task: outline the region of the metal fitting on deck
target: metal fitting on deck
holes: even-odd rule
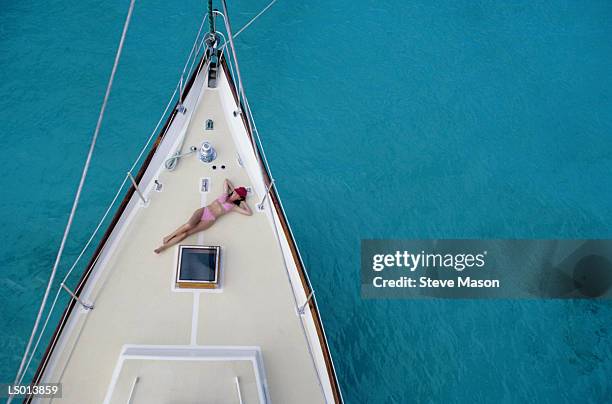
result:
[[[202,162],[209,163],[215,160],[217,155],[216,151],[208,141],[204,141],[206,142],[203,142],[200,148],[200,159]]]

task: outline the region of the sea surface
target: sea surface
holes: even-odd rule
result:
[[[361,300],[359,290],[359,245],[363,238],[612,238],[612,3],[608,1],[308,1],[280,0],[235,40],[245,86],[277,184],[316,292],[346,403],[476,402],[537,403],[612,402],[612,301],[507,300],[465,301]],[[0,382],[12,382],[47,282],[89,145],[129,1],[0,0],[0,149],[3,170],[0,181]],[[60,271],[63,275],[88,237],[165,106],[198,30],[205,1],[138,1],[88,180]],[[235,32],[266,5],[268,0],[235,0],[229,4]]]

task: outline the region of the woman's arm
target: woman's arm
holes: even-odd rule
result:
[[[234,205],[233,210],[244,215],[251,216],[252,214],[252,212],[250,208],[246,202],[242,201],[240,205],[241,206],[238,206]]]
[[[228,194],[233,191],[234,187],[232,183],[226,178],[224,181],[224,191],[227,195]]]

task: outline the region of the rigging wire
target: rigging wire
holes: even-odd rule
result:
[[[87,175],[99,133],[112,87],[114,79],[116,73],[134,8],[135,0],[131,0],[118,47],[110,77],[107,86],[105,94],[86,160],[75,196],[69,217],[53,267],[37,317],[16,377],[16,381],[20,379],[25,365],[28,354],[33,342],[56,274],[74,218]],[[12,400],[12,396],[8,400],[9,404]]]
[[[99,230],[111,211],[119,197],[128,179],[127,173],[116,192],[112,200],[83,248],[64,277],[61,283],[65,284],[87,250],[93,241]],[[20,379],[17,384],[21,384],[24,376],[32,361],[45,331],[62,290],[59,286],[54,300],[49,310],[43,326],[40,331],[38,338],[31,353]],[[132,165],[128,171],[133,171],[142,157],[145,151],[148,147],[154,136],[156,134],[178,91],[178,83],[169,101],[157,124]],[[74,290],[78,290],[81,284]],[[97,257],[94,262],[97,262]],[[95,264],[92,264],[92,269]]]
[[[278,0],[272,0],[270,3],[255,16],[237,32],[235,33],[233,37],[235,38],[237,37],[246,29],[257,19],[269,9]]]

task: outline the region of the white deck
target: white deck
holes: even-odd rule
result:
[[[219,88],[204,90],[187,132],[183,150],[209,139],[218,152],[218,158],[211,164],[204,164],[194,155],[183,158],[175,172],[146,173],[163,184],[162,192],[147,192],[149,202],[145,208],[133,198],[124,218],[109,241],[84,294],[86,300],[95,301],[95,310],[87,312],[79,308],[66,327],[44,374],[43,381],[63,383],[63,397],[52,402],[79,403],[126,402],[126,388],[139,376],[132,403],[206,402],[237,403],[239,398],[229,390],[235,375],[244,381],[244,401],[250,404],[257,390],[252,363],[222,362],[189,362],[190,354],[165,362],[154,359],[122,361],[121,356],[126,345],[178,347],[182,349],[204,347],[254,347],[260,350],[263,361],[263,375],[259,383],[272,403],[319,403],[331,400],[329,381],[318,342],[313,336],[312,320],[308,311],[305,320],[296,313],[296,304],[272,221],[269,205],[266,212],[257,212],[255,206],[261,196],[250,196],[247,201],[255,213],[250,218],[233,212],[221,218],[207,231],[187,238],[181,244],[222,245],[222,291],[176,290],[173,282],[176,266],[176,246],[159,255],[152,253],[163,237],[187,219],[195,209],[220,195],[224,178],[228,178],[236,185],[254,186],[261,193],[261,173],[247,171],[237,163],[237,153],[241,146],[233,140],[237,135],[229,130],[239,119],[227,114],[228,84],[221,73]],[[211,178],[211,193],[201,193],[198,186],[202,177]],[[169,143],[177,141],[170,132],[159,150],[174,150]],[[204,131],[206,119],[214,119],[214,131]],[[192,90],[191,103],[196,101],[197,92]],[[244,147],[240,156],[246,161],[253,157],[245,156]],[[202,81],[201,77],[193,87],[197,90]],[[311,339],[311,352],[306,337]]]

